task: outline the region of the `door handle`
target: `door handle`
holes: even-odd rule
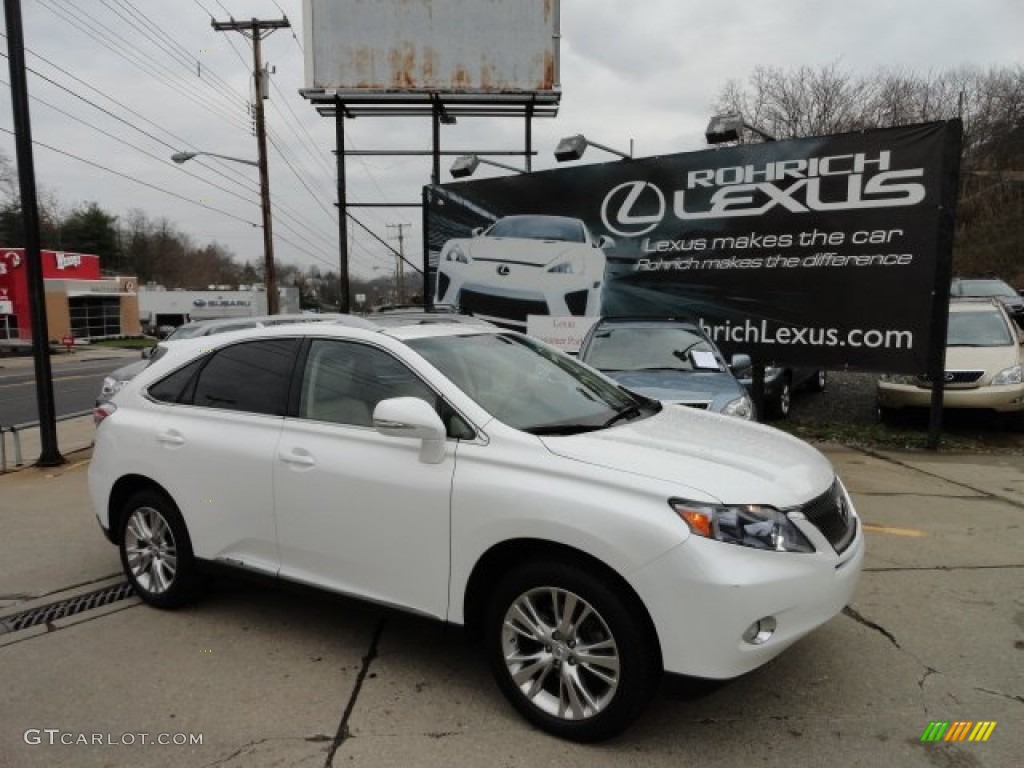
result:
[[[159,434],[158,434],[156,438],[159,443],[171,446],[179,446],[185,444],[185,439],[180,433],[175,430],[170,430]]]
[[[299,453],[295,452],[287,453],[281,452],[278,457],[282,462],[302,467],[312,467],[317,464],[316,460],[307,453]]]

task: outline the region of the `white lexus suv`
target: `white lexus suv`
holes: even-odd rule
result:
[[[120,552],[126,574],[141,598],[157,607],[172,608],[197,597],[206,563],[221,563],[366,599],[466,627],[482,644],[500,689],[526,718],[555,735],[584,742],[607,738],[627,726],[648,702],[663,671],[712,678],[732,678],[760,666],[843,609],[856,587],[864,554],[863,534],[849,497],[827,460],[811,446],[772,428],[701,411],[668,407],[630,393],[594,370],[527,336],[494,328],[438,324],[369,329],[326,323],[246,330],[177,343],[99,409],[100,420],[89,475],[91,497],[101,526]]]

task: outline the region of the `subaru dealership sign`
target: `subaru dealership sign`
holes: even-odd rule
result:
[[[947,301],[960,138],[958,120],[821,137],[755,144],[426,187],[430,280],[434,301],[455,304],[512,327],[525,327],[529,315],[688,316],[696,318],[727,352],[744,351],[765,362],[908,372],[925,372],[937,309]]]

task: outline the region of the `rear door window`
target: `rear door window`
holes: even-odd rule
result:
[[[199,373],[191,400],[193,405],[277,416],[283,416],[286,411],[289,387],[300,339],[265,339],[236,344],[217,350]]]

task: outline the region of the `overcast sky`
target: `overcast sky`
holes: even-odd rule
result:
[[[131,209],[166,218],[201,245],[216,240],[243,261],[262,261],[257,169],[234,163],[177,166],[168,159],[172,151],[191,148],[254,160],[257,143],[249,128],[251,49],[241,34],[214,32],[209,18],[272,19],[287,15],[293,29],[276,31],[263,42],[264,59],[276,68],[266,114],[272,141],[270,168],[276,255],[280,262],[336,268],[338,252],[333,119],[321,118],[297,92],[304,85],[302,0],[22,0],[28,66],[53,82],[28,75],[38,185],[68,208],[91,200],[122,218]],[[535,171],[555,166],[552,150],[560,137],[580,132],[605,145],[627,150],[633,140],[636,157],[699,150],[716,95],[730,79],[746,80],[756,66],[819,67],[836,62],[849,73],[870,73],[886,66],[924,75],[965,65],[987,68],[1024,65],[1024,0],[704,0],[561,0],[561,106],[558,117],[534,122]],[[430,159],[398,157],[350,158],[347,167],[351,202],[415,202],[430,175]],[[349,149],[430,148],[430,120],[415,118],[362,118],[345,122]],[[522,119],[477,118],[443,130],[443,149],[521,149],[524,131]],[[412,262],[420,263],[422,242],[419,210],[363,208],[352,212],[384,240],[396,235],[386,224],[407,223],[405,248]],[[395,260],[386,248],[352,227],[351,272],[362,277],[393,271]],[[14,158],[8,70],[4,66],[0,99],[0,151]],[[581,162],[603,162],[614,158],[592,148]],[[482,165],[477,177],[505,173]],[[337,0],[357,9],[365,0]],[[442,181],[450,180],[445,159]]]

